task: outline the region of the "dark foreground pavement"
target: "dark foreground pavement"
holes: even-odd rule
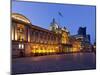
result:
[[[93,53],[72,53],[74,54],[70,54],[54,55],[43,56],[33,57],[28,57],[20,58],[16,58],[12,60],[12,73],[15,74],[20,74],[29,73],[33,73],[48,72],[63,71],[81,70],[94,69],[96,68],[96,61],[95,54]]]

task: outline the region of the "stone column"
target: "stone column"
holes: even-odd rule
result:
[[[18,40],[17,28],[17,24],[14,23],[14,27],[15,33],[15,40]]]

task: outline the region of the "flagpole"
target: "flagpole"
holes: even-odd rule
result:
[[[58,12],[59,18],[59,24],[61,27],[61,17],[63,17],[62,13],[60,12]]]
[[[61,27],[60,22],[60,16],[58,11],[58,17],[59,23],[59,27]]]

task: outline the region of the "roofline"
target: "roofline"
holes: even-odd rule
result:
[[[40,27],[36,25],[30,24],[32,23],[27,23],[13,18],[12,17],[12,21],[23,24],[27,25],[32,28],[39,30],[44,31],[55,34],[55,35],[59,35],[54,33],[54,32],[44,28]]]
[[[23,17],[28,21],[29,21],[30,24],[31,22],[27,17],[22,14],[16,13],[11,13],[11,15],[14,15],[14,14],[19,15]],[[14,18],[12,16],[10,17]]]

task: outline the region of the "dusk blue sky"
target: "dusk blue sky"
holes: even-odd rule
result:
[[[95,27],[96,25],[95,20],[95,16],[96,10],[95,6],[78,5],[66,4],[54,4],[44,3],[30,2],[14,1],[12,3],[12,12],[14,13],[18,13],[22,14],[28,18],[34,26],[35,25],[40,26],[40,27],[48,29],[53,18],[55,18],[58,23],[59,25],[60,23],[60,26],[64,27],[64,26],[69,30],[71,35],[73,35],[77,34],[78,29],[81,25],[83,27],[86,26],[87,28],[87,34],[90,34],[92,43],[95,41]],[[60,13],[64,16],[62,18],[58,13],[58,12],[62,12]]]

